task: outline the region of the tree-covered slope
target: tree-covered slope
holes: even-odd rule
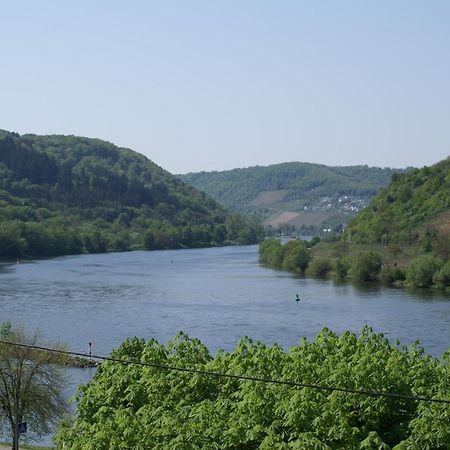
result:
[[[234,242],[248,243],[257,241],[257,228],[240,216],[230,214],[214,200],[195,188],[187,185],[140,154],[101,140],[70,136],[51,136],[21,135],[0,130],[0,257],[43,256],[60,254],[144,248],[173,248],[218,245]]]
[[[403,174],[398,174],[394,176],[391,184],[382,190],[373,200],[369,206],[357,215],[346,230],[346,235],[349,240],[356,242],[390,242],[394,241],[414,243],[434,233],[445,233],[449,232],[450,210],[450,157],[432,166],[419,169],[415,169]]]
[[[330,222],[332,215],[338,213],[342,216],[352,217],[356,211],[367,205],[369,201],[381,188],[389,183],[393,174],[400,171],[393,169],[362,166],[336,167],[307,163],[292,162],[262,167],[258,166],[219,172],[204,172],[179,175],[180,179],[204,191],[226,206],[238,211],[255,212],[269,219],[284,212],[301,213],[301,217],[294,215],[281,217],[281,221],[285,220],[297,224],[319,223],[324,220]]]

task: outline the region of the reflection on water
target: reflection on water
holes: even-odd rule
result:
[[[338,333],[348,330],[357,331],[365,324],[371,325],[376,332],[382,332],[391,340],[398,339],[407,346],[418,338],[427,352],[439,357],[450,345],[450,298],[443,293],[427,290],[415,291],[379,288],[371,284],[355,286],[325,280],[309,279],[263,267],[258,263],[257,246],[203,249],[120,253],[73,256],[27,263],[0,265],[0,321],[8,320],[31,329],[39,328],[49,340],[66,342],[73,351],[88,352],[88,342],[93,342],[93,353],[108,353],[129,336],[154,337],[163,344],[181,330],[201,339],[214,353],[219,347],[231,351],[244,334],[268,344],[276,342],[286,348],[298,343],[302,336],[312,339],[325,326]],[[297,292],[302,300],[298,304],[295,300]]]
[[[385,289],[380,285],[378,284],[373,282],[369,282],[353,281],[351,284],[353,289],[360,295],[364,296],[365,295],[376,295],[382,292]]]
[[[406,290],[407,294],[411,296],[420,300],[434,299],[440,299],[444,301],[448,301],[449,299],[450,293],[442,290],[422,288],[407,287]]]

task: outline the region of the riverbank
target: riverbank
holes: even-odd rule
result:
[[[425,252],[422,245],[400,246],[396,244],[385,245],[381,244],[361,244],[338,241],[317,243],[311,247],[310,243],[295,239],[283,243],[278,239],[265,239],[259,246],[259,252],[260,262],[270,267],[304,275],[311,278],[332,279],[342,282],[349,282],[358,283],[373,282],[382,286],[401,288],[425,288],[450,293],[450,261],[442,259],[429,252]]]
[[[420,244],[409,245],[387,244],[370,244],[339,242],[321,242],[313,248],[311,253],[313,262],[306,272],[306,275],[314,275],[314,259],[323,261],[328,260],[332,266],[332,275],[347,281],[374,281],[384,286],[409,289],[424,288],[445,293],[450,293],[450,260],[438,257],[434,252],[424,250],[424,246]],[[342,271],[336,273],[336,267]]]
[[[63,357],[62,364],[68,367],[75,368],[93,368],[98,366],[99,364],[100,363],[96,360],[91,358],[87,355],[83,357],[79,356],[65,355]]]

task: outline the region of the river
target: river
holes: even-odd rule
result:
[[[408,345],[418,338],[428,353],[437,356],[450,347],[450,298],[437,292],[423,290],[413,293],[404,290],[379,288],[373,285],[356,287],[349,284],[337,284],[332,281],[309,279],[281,271],[269,269],[259,264],[256,246],[164,251],[115,253],[73,256],[15,264],[2,264],[0,270],[0,289],[1,321],[10,320],[15,325],[23,324],[29,329],[39,329],[48,340],[66,342],[71,350],[88,352],[88,341],[93,343],[93,353],[108,353],[129,336],[153,337],[164,343],[181,330],[201,339],[214,353],[219,347],[231,351],[243,334],[270,344],[276,342],[286,348],[297,343],[303,335],[312,340],[323,326],[340,333],[346,330],[358,331],[365,323],[392,339],[398,339]],[[302,300],[295,302],[297,292]]]
[[[22,325],[31,330],[39,329],[46,340],[64,342],[73,351],[88,352],[88,342],[92,343],[92,353],[107,354],[128,336],[153,337],[164,344],[180,330],[200,339],[213,353],[218,349],[232,350],[244,334],[269,345],[276,342],[286,348],[297,344],[303,336],[312,340],[324,326],[338,333],[348,330],[358,332],[366,323],[393,341],[398,338],[406,346],[418,339],[428,354],[439,356],[450,347],[450,296],[431,291],[410,292],[406,290],[379,288],[374,285],[356,286],[325,280],[309,279],[281,271],[270,269],[259,264],[256,245],[219,248],[101,254],[72,256],[14,264],[2,263],[0,267],[0,321],[10,320],[14,325]],[[72,384],[88,380],[93,370],[74,370],[72,374]],[[295,302],[297,292],[302,300]]]

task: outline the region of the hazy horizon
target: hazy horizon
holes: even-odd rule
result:
[[[61,3],[44,0],[40,2],[7,3],[2,7],[3,21],[0,32],[3,66],[0,76],[0,128],[22,134],[61,134],[100,138],[143,154],[173,174],[261,166],[293,161],[339,166],[362,165],[397,168],[430,166],[450,155],[450,58],[450,2],[388,1],[317,3],[287,1],[276,3],[266,1],[234,2],[130,2],[113,1]]]

